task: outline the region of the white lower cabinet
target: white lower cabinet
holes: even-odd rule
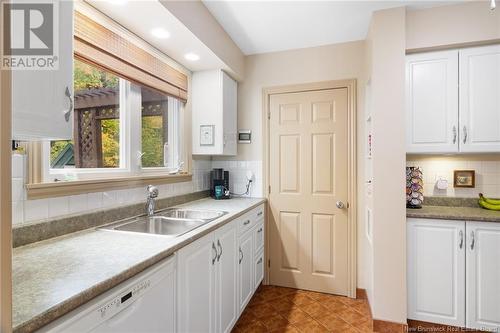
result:
[[[253,238],[253,234],[251,231],[246,233],[240,238],[239,245],[239,267],[238,271],[239,293],[239,312],[243,311],[246,306],[251,298],[253,294],[254,290],[254,263]]]
[[[466,286],[466,294],[467,302],[466,313],[467,317],[466,324],[467,328],[472,328],[484,330],[500,330],[500,223],[471,222],[467,222],[466,228],[468,241],[467,246],[466,263],[467,267]]]
[[[215,281],[216,275],[216,269],[215,264],[217,255],[217,251],[213,234],[209,234],[179,250],[178,255],[178,290],[177,319],[179,332],[215,332],[216,324],[216,285]]]
[[[422,219],[407,219],[407,239],[408,318],[416,320],[462,327],[481,329],[500,329],[500,224],[495,223]]]
[[[465,326],[465,247],[464,239],[465,227],[465,221],[448,221],[411,219],[408,223],[408,241],[407,245],[408,251],[407,269],[408,287],[408,317],[411,319],[456,326]]]

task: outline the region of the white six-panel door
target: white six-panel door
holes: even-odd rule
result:
[[[344,295],[348,295],[348,211],[347,206],[348,188],[348,93],[346,88],[270,95],[270,188],[269,202],[270,210],[270,284]]]
[[[467,327],[485,330],[486,329],[495,329],[500,331],[500,224],[496,223],[474,222],[467,222],[466,228],[467,232],[467,301],[466,313],[467,315]]]
[[[463,152],[500,152],[500,45],[464,49],[460,50],[460,140],[460,150]]]
[[[406,142],[408,153],[458,152],[458,141],[459,137],[458,128],[458,50],[446,51],[408,55],[406,58],[406,119],[407,125]]]
[[[461,327],[465,327],[465,221],[444,221],[428,219],[409,219],[407,223],[407,253],[408,259],[407,263],[408,301],[408,319],[444,324]]]

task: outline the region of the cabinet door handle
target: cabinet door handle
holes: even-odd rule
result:
[[[463,141],[464,145],[466,143],[468,134],[467,133],[467,128],[465,125],[463,128],[464,137]]]
[[[471,233],[471,244],[470,246],[471,250],[474,250],[475,244],[475,235],[473,230]]]
[[[459,235],[460,238],[459,247],[461,249],[463,248],[463,244],[464,240],[463,236],[463,232],[464,231],[460,230]]]
[[[262,216],[263,212],[261,211],[259,212],[258,212],[257,216]]]
[[[257,232],[260,233],[263,231],[262,227],[261,229],[260,227]]]
[[[245,226],[249,224],[250,222],[250,220],[246,220],[244,223]]]
[[[261,264],[262,262],[262,257],[258,260],[257,264]]]
[[[222,247],[219,239],[217,242],[217,243],[219,250],[220,250],[218,255],[217,258],[218,263],[222,254]]]
[[[66,122],[69,122],[72,111],[74,106],[72,96],[69,88],[67,85],[65,92],[65,96],[68,97],[70,105],[67,111],[66,110],[64,116]]]
[[[240,256],[239,259],[239,263],[240,265],[243,259],[243,253],[241,249],[241,247],[239,247],[239,252]]]
[[[215,246],[215,244],[216,243],[212,242],[212,248],[214,252],[215,253],[213,258],[212,259],[212,265],[214,265],[217,258],[217,250]]]
[[[455,124],[453,127],[453,144],[457,143],[456,142],[457,136],[457,130]]]

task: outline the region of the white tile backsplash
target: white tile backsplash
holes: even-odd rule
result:
[[[229,171],[230,175],[230,191],[236,193],[243,193],[246,191],[247,177],[246,178],[247,171],[252,171],[254,175],[250,190],[250,197],[263,197],[262,186],[263,186],[262,165],[262,161],[241,161],[229,160],[227,161],[217,160],[212,162],[212,168],[222,168]]]
[[[466,160],[452,157],[448,158],[437,157],[435,158],[426,158],[422,160],[407,160],[407,166],[417,166],[422,167],[424,184],[424,195],[429,196],[471,197],[477,197],[479,193],[483,193],[487,196],[492,197],[500,197],[500,156],[498,161],[490,161]],[[453,188],[453,171],[456,170],[475,170],[475,188]],[[439,177],[444,178],[448,181],[448,188],[445,190],[439,190],[435,187],[436,181]]]
[[[81,213],[136,203],[145,202],[146,195],[144,187],[131,189],[101,192],[46,199],[34,200],[27,200],[24,185],[26,183],[27,165],[27,160],[25,155],[17,154],[13,154],[12,159],[12,193],[13,197],[12,202],[13,224],[18,224],[34,222],[42,220],[64,216],[70,214]],[[164,198],[209,189],[209,173],[212,168],[212,161],[207,159],[193,161],[193,180],[189,182],[162,185],[159,187],[160,191],[160,198]]]

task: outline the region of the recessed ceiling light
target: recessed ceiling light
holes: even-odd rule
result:
[[[185,59],[189,60],[190,61],[196,61],[200,59],[200,56],[194,53],[188,53],[186,54],[185,55]]]
[[[170,37],[170,33],[166,30],[163,28],[155,28],[151,30],[151,34],[156,37],[162,39],[166,39]]]
[[[125,5],[123,4],[127,3],[127,0],[108,0],[108,2],[114,5]]]

